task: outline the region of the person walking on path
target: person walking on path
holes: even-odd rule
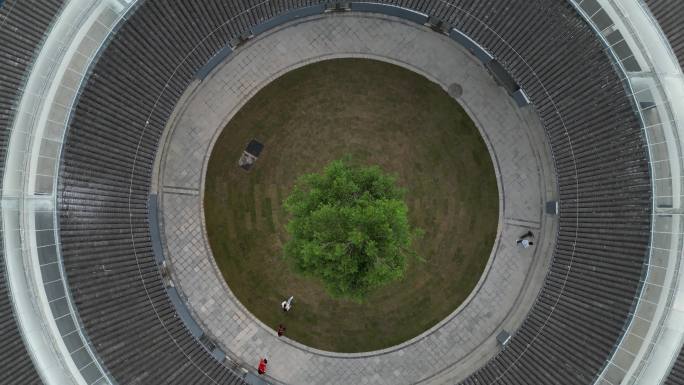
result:
[[[288,312],[291,309],[293,300],[295,298],[292,296],[287,300],[282,302],[281,304],[281,308],[282,308],[284,312]]]
[[[268,362],[266,358],[262,358],[259,362],[258,367],[258,374],[262,375],[266,373],[267,368],[267,364]]]
[[[286,330],[286,328],[283,324],[279,324],[276,330],[276,332],[278,336],[279,337],[283,336]]]
[[[523,248],[527,248],[532,245],[535,244],[529,239],[533,239],[534,237],[533,233],[529,230],[528,232],[519,238],[516,242],[516,244],[523,247]]]

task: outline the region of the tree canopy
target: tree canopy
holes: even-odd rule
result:
[[[284,248],[284,256],[299,272],[322,280],[329,294],[336,298],[347,298],[361,302],[371,290],[400,278],[405,274],[409,257],[413,255],[411,243],[420,230],[411,229],[408,220],[408,208],[404,201],[405,190],[397,186],[395,177],[384,173],[376,166],[359,166],[346,159],[333,161],[325,167],[322,173],[305,174],[299,178],[292,192],[285,201],[285,208],[292,215],[287,227],[290,238]]]

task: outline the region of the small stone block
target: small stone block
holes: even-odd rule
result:
[[[501,347],[505,347],[508,343],[510,341],[511,335],[506,330],[502,330],[497,336],[496,339],[499,344]]]
[[[546,203],[546,213],[552,215],[558,215],[559,213],[559,202],[557,201],[550,201]]]

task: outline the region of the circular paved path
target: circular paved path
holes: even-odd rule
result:
[[[157,186],[161,204],[163,239],[173,281],[186,300],[191,312],[206,333],[235,361],[252,368],[261,356],[269,356],[269,373],[271,381],[289,384],[401,384],[453,382],[463,378],[482,365],[499,351],[494,337],[503,329],[515,330],[523,320],[541,286],[549,261],[557,223],[543,212],[544,202],[555,198],[554,175],[542,127],[532,107],[519,108],[475,58],[446,36],[403,20],[371,14],[344,13],[313,17],[285,25],[259,36],[237,50],[208,77],[191,85],[177,107],[166,133],[159,163]],[[251,315],[231,293],[214,262],[204,229],[202,208],[203,180],[211,148],[221,129],[249,98],[271,81],[286,72],[309,63],[336,57],[367,57],[398,64],[424,75],[447,90],[460,87],[462,94],[456,97],[478,126],[492,154],[500,192],[500,215],[498,236],[487,268],[474,292],[457,310],[436,326],[410,341],[385,350],[355,354],[338,354],[312,349],[285,338],[278,338],[272,330]],[[524,250],[515,247],[515,238],[529,229],[537,234],[537,246]]]

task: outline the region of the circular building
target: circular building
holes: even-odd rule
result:
[[[286,2],[107,0],[0,0],[0,168],[2,175],[1,323],[0,384],[288,384],[684,384],[684,300],[681,129],[684,125],[684,5],[675,1],[635,0],[320,2]],[[340,158],[392,181],[398,209],[414,233],[405,246],[407,262],[391,282],[351,299],[330,288],[330,275],[310,276],[284,252],[294,235],[292,191],[321,179]],[[343,226],[347,217],[338,214],[303,232],[320,241]],[[354,233],[344,255],[378,229],[372,225]],[[333,185],[355,197],[375,191],[342,184],[340,176]],[[348,259],[333,259],[334,279],[349,271]],[[314,245],[308,255],[333,255],[325,242]],[[386,219],[383,211],[372,211],[364,220]],[[378,255],[373,237],[365,257]]]

